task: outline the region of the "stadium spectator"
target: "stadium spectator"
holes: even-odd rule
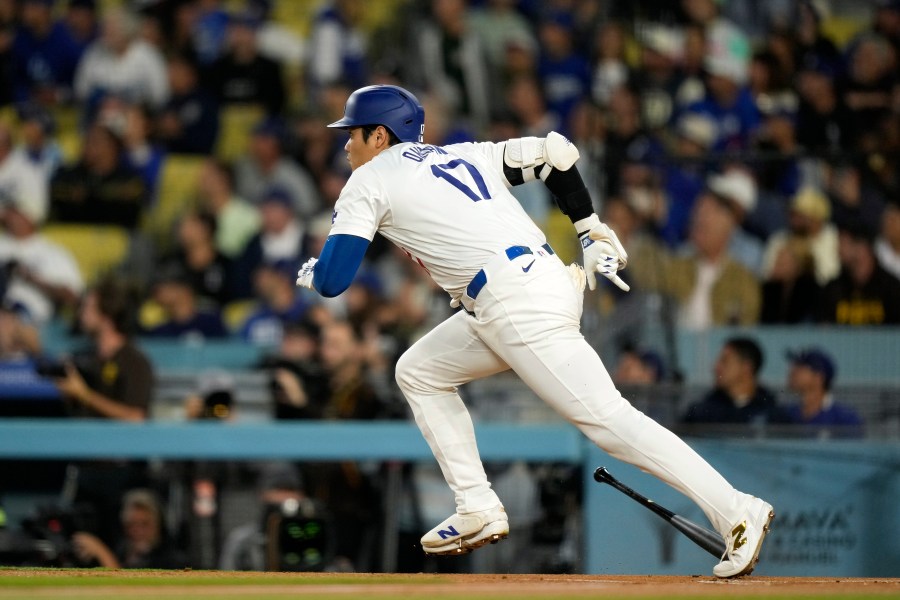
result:
[[[825,286],[838,275],[840,268],[837,229],[829,222],[830,206],[821,191],[812,187],[804,187],[791,200],[789,219],[789,229],[775,233],[768,240],[763,260],[763,310],[762,321],[768,323],[796,323],[810,320],[813,316],[817,296]]]
[[[162,321],[148,328],[145,333],[150,336],[188,339],[221,338],[228,335],[219,311],[217,307],[202,307],[192,284],[192,277],[177,264],[172,264],[157,272],[151,296],[163,313]]]
[[[258,17],[250,12],[246,11],[233,14],[230,19],[227,32],[226,52],[205,70],[205,86],[213,92],[222,104],[253,104],[261,106],[271,115],[277,115],[282,112],[286,99],[284,83],[280,64],[260,54],[257,42]]]
[[[881,216],[884,209],[884,198],[872,181],[865,182],[867,169],[851,160],[844,159],[829,163],[826,167],[827,192],[831,203],[831,221],[839,226],[846,223],[859,223],[870,231],[879,231],[881,224]]]
[[[298,219],[293,211],[294,201],[287,191],[278,188],[272,188],[263,195],[258,206],[261,229],[247,244],[240,257],[235,261],[234,282],[236,294],[241,297],[252,295],[254,271],[265,262],[273,263],[277,261],[283,261],[300,264],[308,254],[307,246],[308,242],[306,228],[303,222]]]
[[[524,75],[513,80],[506,90],[507,103],[514,119],[519,125],[520,135],[537,136],[544,136],[559,126],[558,116],[548,110],[539,81],[532,75]]]
[[[717,19],[707,27],[706,52],[704,61],[706,90],[704,98],[688,106],[686,110],[707,114],[716,121],[719,137],[714,147],[718,150],[738,151],[748,148],[751,140],[760,123],[759,112],[748,86],[750,54],[748,41],[741,31],[725,20]]]
[[[731,256],[728,250],[736,223],[734,212],[711,193],[697,199],[692,216],[689,250],[688,255],[670,258],[660,270],[662,291],[669,293],[679,302],[678,321],[681,326],[693,330],[702,330],[714,325],[737,324],[748,325],[758,323],[760,308],[760,293],[759,284],[754,275]]]
[[[850,113],[850,127],[848,131],[852,136],[855,147],[861,150],[870,151],[878,147],[884,118],[889,114],[894,76],[894,59],[891,46],[884,38],[876,34],[868,34],[862,36],[850,50],[849,62],[846,74],[841,83],[842,98]]]
[[[638,38],[641,45],[640,66],[632,76],[636,86],[641,92],[642,113],[647,127],[658,132],[671,123],[676,107],[677,98],[685,79],[679,66],[683,53],[684,35],[681,30],[663,24],[651,23],[639,29]]]
[[[260,23],[257,33],[257,40],[260,54],[278,63],[297,67],[301,66],[307,53],[306,40],[272,14],[273,6],[273,0],[248,0],[248,9],[257,16]]]
[[[223,570],[258,571],[337,571],[337,565],[332,564],[334,539],[329,516],[319,503],[309,498],[305,491],[301,474],[291,465],[284,463],[272,463],[264,466],[258,475],[258,509],[254,519],[230,531],[225,539],[218,567]],[[292,524],[304,532],[298,547],[290,547],[290,539],[298,540],[297,536],[272,535],[273,528],[279,533],[286,530]]]
[[[876,242],[875,250],[880,266],[897,279],[900,279],[900,200],[895,200],[887,203],[883,214],[880,235]]]
[[[367,36],[361,25],[361,20],[364,15],[365,5],[361,0],[332,0],[322,6],[313,19],[310,35],[310,47],[306,72],[313,97],[317,99],[323,87],[343,80],[352,90],[367,83],[367,66],[366,62]]]
[[[685,113],[679,117],[674,128],[675,140],[671,151],[675,159],[667,164],[664,177],[665,192],[667,200],[666,217],[659,229],[659,236],[671,247],[677,247],[687,239],[691,211],[696,199],[705,187],[708,169],[707,153],[717,138],[716,123],[711,117],[697,113]]]
[[[299,293],[294,285],[295,277],[300,262],[286,259],[264,261],[253,272],[253,290],[259,305],[250,314],[242,325],[240,332],[243,339],[259,346],[276,346],[281,342],[285,324],[297,321],[307,316],[312,307],[310,301],[303,295]]]
[[[791,423],[822,428],[822,435],[833,434],[837,436],[857,436],[862,434],[862,419],[853,408],[835,402],[832,392],[833,381],[836,374],[836,370],[833,359],[825,352],[816,348],[809,348],[786,353],[790,366],[787,386],[789,391],[799,396],[799,403],[791,405],[787,408]]]
[[[601,106],[608,106],[614,93],[617,88],[628,83],[631,75],[625,56],[625,33],[621,24],[616,22],[607,22],[596,31],[595,50],[596,55],[592,69],[590,94],[593,100]],[[560,32],[551,30],[550,35],[551,44],[559,48],[560,42],[555,39],[560,37]],[[543,38],[547,38],[548,33],[542,33]],[[579,88],[575,87],[572,91],[579,92]],[[647,77],[652,75],[647,71]],[[563,33],[562,40],[566,39]],[[653,59],[649,58],[651,65]],[[564,21],[564,16],[559,19]],[[580,86],[584,82],[578,82]],[[653,75],[659,74],[654,71]]]
[[[62,151],[54,136],[56,129],[56,123],[51,113],[42,106],[32,103],[24,103],[18,107],[20,144],[16,148],[15,153],[40,169],[46,186],[62,162]]]
[[[843,151],[849,147],[852,140],[852,127],[851,114],[837,86],[838,67],[829,63],[818,57],[811,57],[798,65],[796,85],[799,96],[796,131],[797,142],[806,150],[816,154],[835,154]]]
[[[842,325],[875,325],[900,323],[900,282],[883,269],[876,259],[873,246],[874,236],[863,224],[850,222],[841,226],[839,233],[839,252],[841,267],[840,275],[826,286],[823,293],[817,296],[817,321]]]
[[[54,221],[118,225],[133,231],[137,224],[145,204],[146,188],[141,175],[129,166],[122,139],[119,133],[113,129],[114,124],[95,123],[87,131],[80,160],[75,164],[61,167],[51,182],[51,196],[52,214]]]
[[[506,63],[508,46],[517,44],[529,48],[537,48],[537,43],[529,22],[523,14],[516,9],[515,0],[489,0],[484,6],[473,9],[469,17],[471,30],[477,35],[489,68],[490,80],[495,81],[502,78]]]
[[[258,210],[238,196],[234,189],[234,175],[231,166],[214,158],[209,158],[204,163],[201,169],[197,186],[197,190],[202,208],[215,217],[215,239],[217,250],[227,257],[233,259],[241,254],[250,240],[259,230],[261,218]]]
[[[720,174],[713,174],[707,180],[707,187],[704,193],[713,195],[717,200],[725,205],[734,215],[736,226],[732,234],[728,251],[733,258],[755,274],[760,274],[763,251],[762,241],[747,232],[743,227],[749,216],[756,209],[758,198],[756,182],[747,170],[738,166],[730,166]]]
[[[53,17],[53,0],[26,0],[21,3],[20,24],[16,32],[12,47],[12,56],[15,69],[15,98],[17,102],[35,101],[48,107],[66,103],[70,99],[75,72],[84,48],[73,39],[64,24]]]
[[[47,180],[42,169],[31,161],[24,152],[20,152],[15,149],[13,130],[6,124],[0,121],[0,197],[22,202],[28,205],[30,213],[39,217],[35,223],[40,224],[46,216],[48,205],[48,189]]]
[[[574,19],[571,13],[560,11],[552,11],[539,20],[538,31],[541,53],[538,65],[538,75],[542,85],[548,110],[556,115],[562,126],[561,131],[568,134],[568,123],[571,112],[580,99],[588,95],[592,87],[591,76],[591,66],[588,60],[576,51],[574,44]]]
[[[79,316],[80,329],[91,338],[92,346],[88,351],[75,357],[76,368],[71,364],[67,365],[66,377],[56,381],[58,389],[70,402],[71,414],[81,417],[100,417],[128,421],[143,421],[147,417],[154,391],[154,375],[151,363],[132,341],[135,324],[136,297],[128,284],[112,277],[100,282],[88,291],[83,298]]]
[[[161,261],[165,265],[170,265],[185,274],[201,305],[209,307],[223,307],[232,299],[234,291],[232,261],[218,250],[215,244],[216,228],[215,217],[206,212],[190,211],[181,218],[177,228],[177,246],[173,256]]]
[[[423,77],[429,92],[440,97],[451,115],[477,128],[482,127],[487,123],[490,107],[489,96],[490,86],[486,50],[478,33],[470,24],[468,3],[462,0],[431,0],[431,22],[426,21],[417,33],[416,50]]]
[[[620,355],[616,368],[612,376],[617,385],[650,385],[662,382],[665,376],[665,367],[661,356],[653,350],[643,350],[636,348],[626,348]]]
[[[39,230],[46,216],[46,204],[36,195],[24,187],[3,186],[0,201],[0,268],[2,272],[0,276],[0,300],[5,306],[14,309],[33,323],[44,324],[60,309],[72,308],[76,306],[84,285],[77,263],[69,251],[44,237]]]
[[[145,193],[144,197],[146,205],[154,205],[158,200],[158,187],[161,174],[167,158],[166,149],[159,144],[152,138],[153,130],[153,123],[151,114],[145,105],[137,104],[127,104],[122,107],[121,117],[124,121],[122,128],[122,140],[124,148],[126,162],[129,167],[140,175],[144,185]]]
[[[172,94],[157,119],[157,129],[160,137],[170,152],[192,154],[211,154],[219,132],[219,108],[216,99],[199,85],[199,77],[196,65],[188,57],[181,55],[172,55],[167,59],[168,79]]]
[[[130,568],[135,569],[182,569],[187,567],[187,557],[172,544],[165,532],[163,506],[156,495],[151,490],[138,488],[128,491],[122,499],[121,524],[124,534],[113,550],[98,537],[88,532],[75,532],[72,541],[74,550],[79,559],[87,563],[110,569]]]
[[[373,543],[377,538],[374,534],[374,523],[378,522],[381,509],[374,482],[374,475],[364,472],[357,463],[320,463],[307,469],[310,495],[326,505],[334,519],[336,542],[335,554],[349,559],[356,571],[364,571],[372,568],[376,552]],[[360,337],[346,321],[334,321],[323,326],[321,332],[321,357],[329,382],[329,392],[323,415],[325,419],[373,419],[383,416],[383,400],[377,396],[367,377]]]
[[[254,203],[259,203],[269,188],[279,187],[292,197],[294,210],[303,218],[308,218],[321,209],[320,201],[315,183],[309,173],[284,152],[287,131],[282,120],[273,118],[266,118],[257,124],[252,131],[249,152],[234,164],[235,188],[240,196]]]
[[[89,116],[104,96],[111,94],[121,96],[134,103],[145,104],[156,109],[164,105],[170,94],[163,57],[159,50],[138,36],[139,24],[136,15],[123,8],[116,8],[104,13],[102,19],[101,34],[97,41],[90,45],[79,63],[75,76],[74,89],[78,100],[86,104]]]
[[[96,0],[68,0],[63,19],[64,27],[79,50],[79,57],[98,36],[98,20]]]
[[[759,383],[758,378],[764,359],[763,352],[753,339],[742,337],[735,337],[726,341],[721,350],[714,365],[715,388],[705,395],[703,399],[689,407],[681,421],[688,424],[770,424],[785,423],[789,420],[783,408],[778,405],[772,392]]]
[[[306,419],[322,417],[324,404],[327,399],[327,380],[320,361],[320,327],[311,319],[305,318],[298,321],[291,321],[284,324],[281,341],[276,352],[264,357],[258,368],[268,371],[273,400],[273,416],[277,419]]]

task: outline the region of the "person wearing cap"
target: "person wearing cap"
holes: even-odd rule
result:
[[[806,270],[811,270],[817,285],[821,287],[836,277],[841,268],[838,258],[838,237],[837,230],[831,222],[831,207],[826,196],[816,187],[806,186],[797,191],[791,200],[788,218],[788,229],[774,233],[769,237],[763,258],[762,274],[764,279],[782,281],[794,279]]]
[[[253,128],[248,152],[234,163],[235,188],[239,196],[258,204],[269,189],[280,188],[291,196],[293,203],[293,208],[300,218],[309,218],[321,210],[321,201],[317,187],[310,173],[287,154],[284,147],[288,136],[288,131],[284,122],[280,118],[266,117],[259,121]]]
[[[742,150],[748,148],[754,133],[760,126],[759,111],[747,84],[749,77],[750,47],[746,37],[736,26],[724,19],[715,19],[706,28],[706,51],[704,59],[705,85],[706,91],[703,99],[689,105],[686,110],[708,114],[717,122],[719,136],[714,147],[717,150]]]
[[[691,212],[696,199],[705,188],[708,169],[706,157],[718,137],[716,121],[709,116],[701,113],[687,112],[678,117],[674,129],[675,137],[671,151],[681,160],[671,161],[666,165],[665,184],[665,192],[669,202],[665,221],[659,229],[659,234],[670,247],[677,247],[687,239]]]
[[[683,51],[684,35],[682,30],[662,24],[648,23],[638,29],[638,40],[641,46],[640,67],[634,74],[636,87],[641,91],[642,111],[648,128],[656,130],[668,125],[675,110],[676,98],[685,78],[679,67]]]
[[[339,81],[345,81],[352,89],[368,82],[366,54],[368,43],[368,35],[363,26],[365,4],[359,0],[334,0],[322,4],[314,16],[309,37],[310,47],[306,72],[313,97],[318,97],[325,87]],[[414,58],[404,54],[403,59]]]
[[[707,188],[705,193],[713,195],[717,200],[725,205],[734,214],[736,226],[732,234],[729,245],[729,254],[757,276],[760,272],[763,254],[763,244],[759,239],[746,231],[743,226],[756,208],[758,200],[757,185],[751,173],[741,166],[732,166],[725,169],[722,173],[714,174],[707,178]]]
[[[839,237],[840,275],[826,286],[822,293],[817,296],[816,311],[816,321],[844,325],[876,325],[900,323],[900,281],[885,271],[877,261],[873,246],[874,234],[861,223],[851,221],[840,226]]]
[[[836,372],[834,361],[827,353],[817,348],[808,348],[786,353],[790,364],[787,386],[789,391],[799,396],[799,403],[791,405],[786,409],[791,422],[800,425],[828,427],[838,427],[831,430],[834,434],[855,435],[861,434],[863,421],[857,412],[851,407],[835,402],[832,392],[832,387]]]
[[[298,292],[293,283],[293,277],[300,262],[296,260],[280,259],[264,260],[253,272],[253,290],[258,304],[240,327],[240,334],[243,339],[255,345],[264,346],[276,346],[282,342],[285,324],[303,319],[314,308],[308,297]]]
[[[900,279],[900,199],[894,198],[886,204],[882,217],[880,235],[875,244],[875,252],[880,265],[895,278]]]
[[[8,124],[0,121],[0,194],[11,199],[15,198],[15,204],[28,205],[26,212],[37,218],[35,222],[40,225],[45,218],[48,208],[48,181],[43,170],[29,159],[27,155],[14,147],[14,132]]]
[[[773,393],[761,384],[758,379],[764,360],[764,355],[756,341],[747,337],[733,337],[726,341],[719,354],[714,365],[715,388],[700,401],[690,406],[682,418],[682,422],[688,424],[748,424],[755,425],[788,423],[788,417],[784,410],[777,402]]]
[[[219,338],[227,337],[228,333],[217,308],[201,307],[189,273],[177,264],[171,264],[158,271],[153,285],[152,300],[162,309],[163,315],[161,322],[147,328],[144,334],[155,337],[190,339]]]
[[[283,110],[286,97],[282,71],[280,64],[260,54],[257,39],[257,29],[260,23],[257,13],[246,10],[233,13],[230,17],[227,33],[225,52],[203,72],[205,86],[214,93],[222,104],[255,104],[263,107],[269,115],[279,115]]]
[[[836,65],[818,56],[809,56],[798,63],[797,88],[799,96],[796,129],[797,140],[801,147],[812,153],[836,153],[845,151],[851,140],[852,116],[842,97],[838,92],[838,78],[840,74]]]
[[[62,162],[63,158],[61,148],[53,136],[56,129],[56,123],[51,113],[41,106],[33,103],[28,103],[20,106],[18,112],[20,124],[19,131],[21,142],[16,148],[14,152],[18,156],[17,160],[26,161],[38,167],[42,173],[46,183],[50,180]]]
[[[254,273],[261,264],[282,261],[301,263],[309,254],[309,239],[305,223],[298,218],[294,210],[295,200],[288,190],[280,187],[272,187],[263,193],[257,206],[260,228],[259,232],[250,239],[240,256],[235,260],[233,274],[234,294],[240,298],[252,297],[254,288]]]

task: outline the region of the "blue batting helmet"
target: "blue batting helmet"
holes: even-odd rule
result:
[[[390,85],[373,85],[358,89],[350,95],[346,103],[343,118],[327,126],[344,129],[370,125],[382,125],[388,129],[403,142],[422,142],[424,130],[424,109],[414,95],[401,87]]]

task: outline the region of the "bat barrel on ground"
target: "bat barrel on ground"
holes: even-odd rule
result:
[[[717,558],[723,557],[726,550],[725,542],[722,536],[674,513],[646,497],[614,478],[605,467],[598,467],[594,473],[594,478],[597,482],[606,483],[650,510],[668,522],[699,546]]]

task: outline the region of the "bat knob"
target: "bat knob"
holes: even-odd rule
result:
[[[613,483],[614,479],[606,467],[598,467],[594,473],[594,477],[595,481],[603,483]]]

